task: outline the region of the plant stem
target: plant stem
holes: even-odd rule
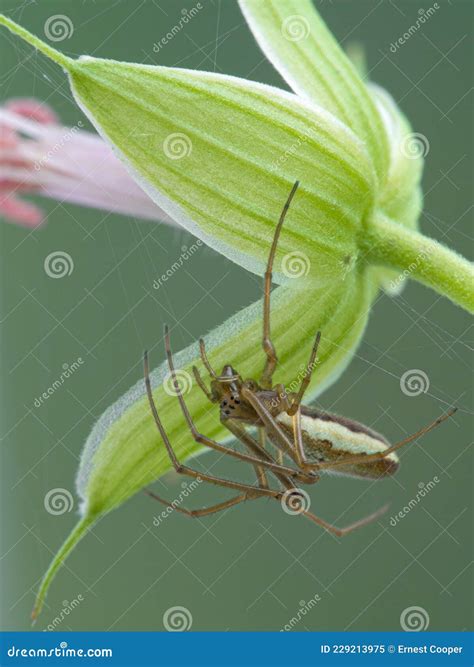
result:
[[[400,277],[410,277],[430,287],[438,293],[448,297],[455,303],[470,312],[474,312],[474,269],[473,264],[454,251],[418,232],[410,230],[395,222],[380,213],[375,213],[364,231],[362,245],[365,259],[372,264],[386,266],[400,271]]]
[[[94,522],[94,519],[86,515],[78,522],[55,556],[41,582],[39,590],[37,594],[34,607],[31,616],[33,624],[41,611],[46,594],[51,583],[57,571],[61,566],[69,554]]]
[[[19,36],[28,43],[36,48],[49,58],[55,62],[66,70],[70,70],[74,64],[74,60],[66,56],[52,47],[48,44],[31,33],[4,15],[0,14],[0,25],[4,25],[6,27],[13,33]]]

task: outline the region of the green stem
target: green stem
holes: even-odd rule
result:
[[[458,254],[436,241],[392,221],[381,213],[376,213],[371,219],[364,232],[362,244],[365,257],[371,264],[387,266],[400,271],[400,278],[410,277],[430,287],[470,312],[474,312],[474,269],[473,264]]]
[[[31,33],[4,15],[0,14],[0,25],[4,25],[6,27],[13,33],[19,36],[28,43],[36,48],[53,61],[55,62],[66,70],[70,70],[75,61],[53,48],[48,44]]]
[[[78,522],[61,547],[53,559],[41,582],[39,590],[37,594],[34,607],[31,616],[33,623],[35,622],[42,608],[49,587],[57,571],[70,553],[84,535],[95,520],[93,517],[85,516]]]

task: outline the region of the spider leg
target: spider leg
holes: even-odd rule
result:
[[[275,462],[271,461],[264,461],[259,458],[233,450],[198,432],[194,422],[190,414],[176,378],[176,376],[171,349],[169,331],[165,326],[165,344],[168,363],[172,379],[173,379],[176,392],[182,411],[193,438],[197,442],[207,446],[212,449],[258,466],[263,466],[271,470],[295,476],[301,476],[300,472],[285,466],[281,466]]]
[[[283,409],[288,412],[290,408],[290,402],[285,386],[281,383],[276,384],[274,389],[277,394],[280,404]]]
[[[144,354],[144,372],[146,389],[151,411],[173,467],[178,474],[183,474],[197,479],[201,479],[216,485],[243,491],[247,494],[248,498],[261,497],[261,496],[276,497],[279,492],[269,489],[264,489],[214,476],[206,473],[201,473],[194,469],[184,465],[179,461],[174,451],[160,418],[153,398],[149,374],[148,357],[146,351]]]
[[[299,465],[292,443],[285,434],[276,420],[256,394],[244,386],[241,390],[242,395],[253,407],[262,421],[267,431],[273,434],[275,441],[283,451],[284,451]]]
[[[246,388],[242,388],[242,394],[251,404],[268,429],[272,430],[278,440],[293,459],[303,470],[310,470],[316,472],[335,468],[345,465],[362,464],[381,460],[391,453],[427,433],[449,418],[456,412],[458,408],[453,408],[430,424],[424,427],[414,434],[379,453],[349,456],[335,461],[312,463],[307,461],[302,442],[299,410],[293,417],[294,437],[294,447],[276,421],[256,395]]]
[[[203,392],[211,403],[215,403],[219,399],[216,399],[213,395],[207,388],[196,366],[193,366],[192,368],[195,379],[198,385]]]
[[[261,446],[249,433],[234,420],[227,420],[222,424],[251,451],[261,457],[260,464],[263,468],[268,463],[276,463],[275,459],[265,450]],[[293,488],[295,481],[306,484],[310,484],[314,483],[318,480],[317,476],[302,473],[288,466],[278,465],[278,469],[267,468],[282,484],[286,488]],[[286,471],[286,474],[279,472],[280,469]]]
[[[194,518],[205,516],[222,511],[241,502],[249,499],[247,494],[241,494],[220,503],[210,506],[206,508],[190,510],[182,507],[177,507],[173,502],[175,501],[168,501],[160,497],[150,490],[145,490],[145,493],[162,504],[178,512]]]
[[[285,217],[300,182],[296,181],[293,186],[281,213],[275,232],[267,263],[264,281],[263,331],[262,345],[266,356],[266,361],[260,382],[263,388],[269,389],[272,385],[272,378],[277,362],[277,357],[275,348],[271,339],[270,322],[270,299],[272,276],[273,265],[280,233]]]
[[[204,365],[206,368],[211,378],[215,379],[217,376],[209,361],[206,352],[204,339],[200,338],[199,341],[200,355]]]
[[[298,465],[306,470],[313,470],[318,471],[332,469],[345,465],[362,464],[378,461],[383,459],[388,455],[424,435],[435,428],[454,414],[458,408],[452,408],[445,414],[439,417],[431,423],[410,436],[380,452],[372,454],[353,455],[334,461],[311,463],[307,461],[302,443],[300,417],[300,410],[293,417],[293,425],[295,437],[295,447]]]
[[[221,420],[222,425],[226,428],[238,439],[246,446],[249,451],[255,454],[260,454],[260,449],[253,447],[251,442],[248,442],[246,436],[248,435],[245,430],[236,424],[234,426],[231,420]],[[256,475],[259,486],[266,488],[269,487],[267,476],[264,467],[260,465],[254,465]],[[254,439],[249,435],[249,439],[253,441]]]
[[[344,527],[340,528],[329,523],[311,512],[304,510],[300,513],[329,532],[337,536],[341,537],[355,530],[373,522],[374,521],[385,513],[389,506],[388,504],[379,509],[375,512],[352,523]]]
[[[291,416],[296,413],[300,406],[305,392],[310,383],[315,364],[316,356],[322,332],[318,331],[313,345],[308,364],[306,368],[306,373],[302,380],[299,390],[290,407],[287,411],[287,414]]]
[[[288,395],[285,386],[281,383],[275,384],[275,390],[282,406],[285,411],[288,411],[290,407],[290,403]],[[276,454],[275,459],[279,464],[283,464],[284,456],[283,458],[283,453],[279,448],[275,448],[276,450]],[[263,434],[263,440],[265,441],[266,436],[265,429],[260,430]]]
[[[259,438],[261,447],[266,451],[267,437],[265,428],[259,428]],[[282,451],[278,448],[274,446],[274,460],[282,466],[284,462],[284,456]]]

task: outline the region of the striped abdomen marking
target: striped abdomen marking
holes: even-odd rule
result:
[[[373,454],[385,451],[389,445],[385,438],[371,429],[357,422],[341,417],[306,407],[302,407],[301,425],[303,442],[307,458],[311,462],[340,460],[356,455]],[[339,466],[326,472],[342,475],[369,478],[376,478],[393,474],[398,468],[398,458],[395,453],[391,453],[384,459],[367,463],[354,464],[346,466]],[[281,413],[277,418],[278,423],[289,439],[293,442],[293,429],[292,418],[285,413]]]

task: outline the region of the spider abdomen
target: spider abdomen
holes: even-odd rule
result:
[[[385,438],[381,435],[357,422],[326,413],[322,413],[305,407],[301,417],[301,427],[303,446],[308,459],[312,459],[316,462],[332,462],[354,456],[375,454],[384,452],[389,446]],[[395,453],[390,453],[385,458],[375,461],[354,463],[328,470],[332,474],[369,478],[377,478],[395,473],[399,466],[398,458]],[[293,440],[293,427],[292,418],[285,413],[281,413],[277,418],[278,423],[288,438]]]

